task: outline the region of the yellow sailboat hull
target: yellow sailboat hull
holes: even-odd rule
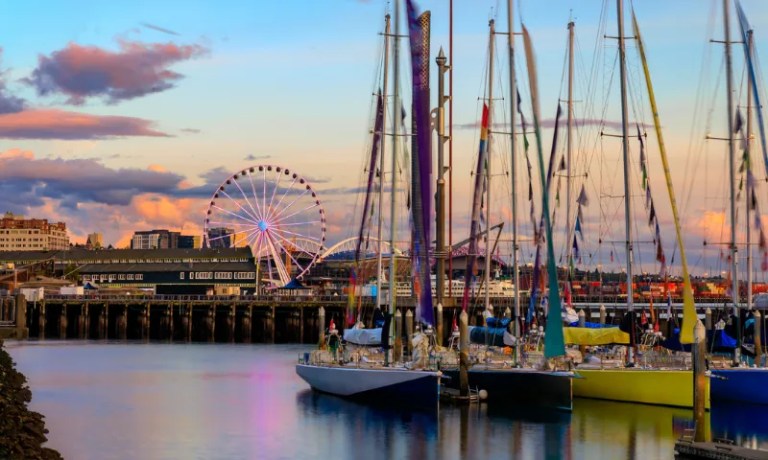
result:
[[[577,369],[577,373],[581,378],[573,379],[573,396],[577,397],[677,407],[693,408],[693,373],[689,370],[646,369],[632,368],[618,368],[616,369]],[[709,381],[706,385],[706,409],[710,408],[709,395]]]

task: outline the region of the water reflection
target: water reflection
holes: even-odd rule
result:
[[[306,346],[271,346],[140,344],[47,341],[9,344],[9,351],[29,379],[34,395],[32,408],[46,415],[51,446],[60,450],[66,458],[122,459],[211,458],[231,459],[314,458],[354,459],[365,458],[409,458],[432,459],[477,458],[563,459],[672,458],[674,442],[692,421],[689,410],[576,399],[573,413],[545,411],[522,411],[482,404],[468,407],[445,406],[435,411],[410,411],[384,404],[372,406],[312,392],[293,372],[297,354]],[[768,447],[768,421],[760,407],[720,406],[711,409],[712,435],[736,440],[741,445]]]

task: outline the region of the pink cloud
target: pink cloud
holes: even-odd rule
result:
[[[82,46],[72,42],[63,49],[55,51],[48,56],[40,55],[38,59],[38,66],[25,81],[35,87],[39,95],[62,94],[68,97],[68,102],[77,105],[83,104],[88,97],[104,97],[110,104],[173,88],[183,75],[168,69],[171,64],[198,57],[207,53],[208,49],[199,45],[177,45],[173,43],[147,43],[119,41],[119,51],[112,51],[93,46]]]
[[[153,122],[145,119],[121,116],[103,116],[79,113],[54,109],[37,109],[11,113],[0,114],[0,138],[23,139],[107,139],[119,137],[134,136],[168,137],[169,135],[153,128]]]

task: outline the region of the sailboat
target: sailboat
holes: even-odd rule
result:
[[[414,353],[412,362],[395,362],[389,343],[395,343],[390,320],[385,322],[382,337],[386,355],[384,362],[368,362],[358,359],[347,359],[343,354],[339,356],[336,347],[341,339],[331,331],[330,340],[334,340],[330,351],[322,349],[304,355],[296,366],[296,373],[315,390],[340,396],[358,399],[435,408],[438,402],[441,372],[430,368],[423,347],[428,341],[422,334],[418,339],[420,353]],[[407,0],[408,18],[413,74],[413,109],[414,127],[411,189],[413,200],[411,210],[414,223],[412,262],[418,302],[417,320],[428,325],[433,323],[430,289],[429,264],[430,249],[427,244],[429,231],[428,221],[423,218],[429,215],[429,168],[431,161],[429,119],[429,78],[421,71],[424,65],[428,70],[429,11],[417,16],[412,0]],[[399,51],[399,2],[395,2],[395,45],[394,49],[395,73],[395,114],[399,113],[399,90],[397,74]],[[395,293],[394,251],[392,251],[390,270],[390,292]],[[391,36],[388,16],[385,37],[385,55],[388,55],[388,41]],[[394,136],[398,136],[400,117],[395,115]],[[389,320],[393,312],[395,296],[390,294]],[[395,187],[393,182],[392,220],[395,215]],[[382,110],[382,134],[386,118],[386,102]],[[392,242],[394,242],[395,225],[391,225]],[[386,78],[382,98],[386,100]],[[383,142],[385,136],[381,135],[378,142]],[[396,157],[396,152],[393,156],[393,165]],[[379,288],[377,296],[382,295]]]
[[[740,348],[742,343],[741,332],[740,310],[738,300],[738,283],[734,272],[734,305],[739,333],[734,355],[733,367],[726,369],[712,369],[711,390],[710,396],[713,404],[727,402],[738,402],[768,405],[768,396],[761,390],[768,385],[768,369],[763,368],[759,358],[762,353],[760,334],[756,334],[755,344],[757,359],[755,368],[741,367]],[[748,72],[747,79],[748,97],[745,143],[745,158],[747,178],[747,215],[746,219],[748,260],[747,269],[749,282],[748,284],[747,309],[752,309],[751,284],[751,250],[749,241],[751,221],[749,214],[751,210],[755,183],[750,164],[750,149],[752,100],[757,114],[762,150],[766,168],[768,168],[768,149],[766,145],[766,136],[753,59],[754,55],[752,33],[744,11],[737,0],[736,5],[738,19]],[[732,126],[734,122],[733,105],[731,93],[732,77],[730,49],[729,0],[723,0],[728,94],[729,159],[732,171],[734,166],[735,133],[738,129]],[[732,214],[735,208],[734,179],[732,174],[730,195]],[[759,210],[755,210],[757,214],[756,219],[762,242],[765,238],[760,220]],[[732,248],[735,248],[735,224],[732,224]],[[762,321],[759,311],[755,310],[755,321]],[[731,222],[735,222],[733,214]]]
[[[525,366],[520,351],[520,329],[517,324],[514,329],[515,363],[504,360],[486,359],[469,366],[467,372],[468,386],[486,391],[489,404],[504,404],[570,411],[572,407],[571,380],[574,374],[568,370],[552,370],[542,367],[539,362],[535,367]],[[548,193],[545,185],[544,170],[539,124],[535,65],[530,37],[527,30],[523,27],[525,50],[528,62],[533,106],[543,193],[543,218],[546,224],[549,269],[550,307],[546,330],[544,355],[547,360],[565,354],[562,338],[562,322],[560,318],[560,303],[549,214]],[[491,164],[490,153],[492,132],[490,131],[493,99],[493,77],[495,22],[490,21],[488,101],[483,110],[480,143],[474,189],[468,259],[462,309],[467,312],[470,282],[477,252],[480,206],[484,181],[487,195],[485,203],[491,204],[490,193]],[[516,186],[514,181],[512,188],[513,216],[513,225],[515,312],[518,322],[520,317],[519,268],[517,264]],[[509,0],[507,9],[509,30],[508,37],[511,93],[515,95],[513,1]],[[489,311],[488,279],[490,271],[490,244],[486,243],[485,259],[485,309]],[[460,369],[443,369],[448,378],[446,385],[455,388],[461,384]],[[515,145],[515,115],[517,101],[514,95],[511,99],[512,116],[510,133],[513,149]],[[511,159],[513,165],[512,180],[515,181],[515,150]]]
[[[690,369],[675,369],[660,367],[637,367],[631,347],[627,347],[627,364],[610,368],[602,365],[582,364],[577,367],[578,374],[583,378],[574,380],[573,390],[575,396],[591,398],[681,407],[693,407],[693,375]],[[654,123],[676,230],[677,246],[680,256],[683,275],[683,320],[680,339],[682,343],[692,343],[694,326],[697,319],[675,198],[650,75],[645,57],[645,50],[637,21],[633,12],[633,26],[643,67],[646,84],[653,114]],[[618,31],[622,116],[622,129],[624,169],[627,293],[628,311],[633,312],[631,232],[630,216],[631,212],[629,181],[628,132],[626,81],[626,66],[624,38],[623,0],[617,0]]]

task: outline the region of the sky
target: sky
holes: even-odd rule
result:
[[[73,242],[84,242],[88,232],[102,232],[106,243],[124,248],[134,231],[162,228],[200,235],[212,193],[233,174],[255,165],[276,165],[291,169],[310,183],[325,211],[329,244],[356,234],[362,176],[370,141],[373,94],[379,85],[384,14],[392,11],[391,3],[373,0],[280,1],[111,1],[27,2],[2,0],[6,14],[0,16],[2,58],[0,71],[0,210],[67,223]],[[705,130],[718,137],[726,133],[723,107],[722,46],[708,41],[722,38],[720,2],[697,0],[641,0],[634,5],[642,29],[679,200],[689,257],[699,273],[717,274],[723,270],[719,252],[729,225],[724,202],[724,142],[701,142]],[[549,153],[555,107],[568,97],[563,88],[568,21],[576,22],[574,115],[583,122],[575,134],[575,189],[584,183],[594,204],[584,211],[583,266],[623,264],[623,208],[614,196],[621,194],[619,139],[599,135],[597,125],[618,134],[619,110],[615,40],[602,38],[616,35],[615,3],[592,0],[517,1],[516,32],[525,24],[535,47],[544,131],[544,152]],[[506,1],[454,1],[453,69],[454,241],[467,238],[472,165],[476,160],[480,105],[486,89],[489,19],[496,19],[498,31],[506,32]],[[674,233],[635,44],[627,41],[630,120],[647,130],[649,173],[666,253],[673,253]],[[499,123],[508,117],[506,35],[497,35],[495,116],[500,138],[493,143],[499,180],[507,173],[509,144]],[[638,188],[638,145],[631,145],[634,157],[636,253],[642,271],[657,271],[646,220],[648,211],[641,206],[645,193]],[[417,7],[432,11],[431,58],[443,47],[448,54],[448,1],[422,0]],[[768,3],[758,0],[741,1],[754,29],[758,53],[768,40]],[[509,185],[500,180],[491,207],[491,221],[506,220],[509,230]],[[525,61],[519,48],[517,66],[525,117],[532,119]],[[735,93],[743,94],[743,53],[734,46]],[[407,44],[404,39],[401,78],[406,106],[409,98]],[[530,239],[529,203],[521,197],[521,232]],[[760,154],[753,161],[760,178],[766,176]],[[522,195],[528,187],[524,169],[517,183]],[[528,242],[521,252],[525,261],[533,254]],[[628,2],[625,35],[632,35]],[[739,29],[734,18],[731,34],[734,40]]]

